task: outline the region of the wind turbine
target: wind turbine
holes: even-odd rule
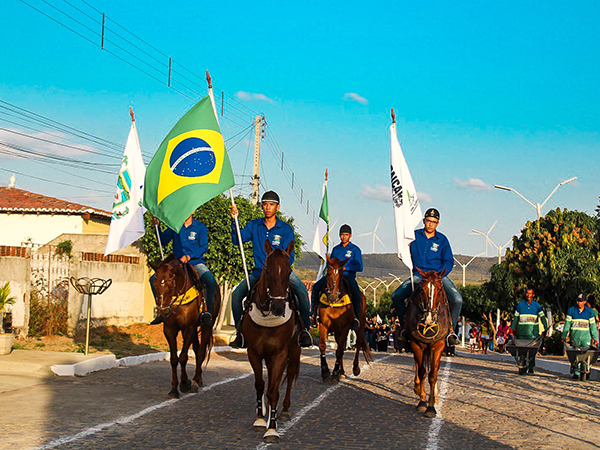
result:
[[[472,229],[472,233],[479,235],[484,236],[486,240],[486,257],[487,255],[487,245],[488,243],[498,251],[498,263],[501,263],[501,251],[511,243],[513,238],[511,237],[504,245],[500,246],[493,242],[489,236],[491,231],[497,223],[497,220],[490,228],[486,234],[482,232],[474,229]]]
[[[374,229],[372,232],[364,233],[357,236],[358,237],[372,235],[372,239],[373,253],[375,253],[375,241],[376,239],[380,242],[382,246],[386,246],[385,245],[376,233],[377,230],[381,220],[381,217],[379,217]]]

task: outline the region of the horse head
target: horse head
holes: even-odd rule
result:
[[[155,272],[155,276],[153,286],[156,292],[156,301],[159,314],[168,311],[172,305],[173,299],[178,293],[178,289],[183,290],[185,281],[181,279],[186,274],[182,263],[173,255],[169,255],[166,259],[158,263],[149,263]]]
[[[264,249],[267,255],[263,268],[258,287],[259,293],[257,304],[260,310],[264,313],[270,312],[275,316],[283,316],[285,312],[285,304],[289,297],[290,281],[290,276],[292,272],[289,258],[294,249],[295,242],[292,240],[285,250],[273,247],[267,238]],[[260,299],[266,299],[264,303]]]
[[[420,294],[417,301],[420,311],[420,321],[424,321],[427,326],[438,322],[441,308],[444,303],[445,293],[443,288],[442,279],[446,272],[446,268],[440,272],[432,271],[424,272],[418,268],[417,269],[422,278],[420,286]]]
[[[335,257],[331,259],[328,254],[326,256],[328,264],[326,279],[326,292],[328,301],[333,302],[337,301],[341,295],[343,278],[344,266],[349,258],[342,261]]]

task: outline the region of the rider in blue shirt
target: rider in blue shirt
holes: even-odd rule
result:
[[[276,214],[280,207],[279,195],[272,191],[264,192],[261,202],[261,207],[265,217],[248,222],[241,232],[242,242],[252,241],[253,245],[253,253],[255,266],[249,277],[251,287],[258,281],[267,256],[264,247],[265,240],[269,240],[273,248],[286,249],[290,242],[294,241],[294,232],[291,226],[277,218]],[[290,285],[299,302],[299,307],[305,328],[300,335],[300,346],[309,348],[312,344],[312,339],[307,331],[310,325],[310,309],[307,289],[298,276],[292,271],[290,278]],[[248,295],[247,281],[243,280],[235,289],[232,294],[232,310],[237,331],[236,339],[229,344],[236,349],[245,347],[242,334],[239,326],[243,312],[242,300]],[[236,232],[234,219],[232,221],[232,239],[235,245],[239,243]],[[231,205],[232,220],[238,215],[237,207]],[[294,251],[290,256],[290,264],[294,263]]]
[[[341,242],[332,249],[330,256],[332,258],[336,257],[341,261],[348,259],[344,267],[344,271],[343,275],[351,290],[351,299],[355,315],[352,325],[353,331],[358,331],[360,314],[361,296],[361,292],[356,280],[356,273],[363,271],[362,253],[359,247],[350,241],[352,235],[352,231],[349,225],[345,224],[340,227],[339,235]],[[312,306],[313,316],[316,312],[316,308],[319,302],[318,297],[326,282],[326,274],[313,285],[312,294]]]
[[[446,273],[442,279],[444,289],[448,298],[453,328],[447,339],[448,345],[458,345],[458,339],[455,332],[462,307],[463,299],[457,288],[448,276],[454,265],[453,254],[447,237],[441,233],[436,231],[440,216],[438,209],[431,208],[426,211],[424,219],[424,228],[415,231],[415,240],[410,244],[411,256],[413,267],[413,278],[415,286],[422,282],[417,268],[425,272],[432,271],[440,272],[445,269]],[[393,305],[401,325],[404,330],[404,318],[406,310],[406,301],[412,293],[411,279],[407,279],[404,283],[397,288],[392,296]],[[409,338],[405,332],[404,337]]]
[[[173,240],[173,254],[183,263],[187,263],[193,266],[206,290],[205,300],[207,308],[207,312],[203,313],[201,317],[201,322],[204,326],[212,324],[213,302],[217,287],[216,281],[213,275],[207,267],[205,263],[204,255],[208,248],[208,234],[206,225],[196,220],[191,214],[186,220],[178,233],[169,228],[164,231],[159,229],[159,233],[162,245],[166,245]],[[157,324],[163,321],[163,317],[159,316],[150,323]],[[161,222],[154,216],[152,220],[154,225],[157,225]],[[154,278],[153,274],[149,281],[154,293],[154,288],[153,284]]]

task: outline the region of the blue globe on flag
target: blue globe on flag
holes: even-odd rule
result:
[[[173,150],[169,160],[169,164],[172,172],[176,175],[184,177],[200,177],[208,174],[212,172],[216,165],[216,159],[214,151],[207,142],[202,139],[195,137],[190,137],[180,142]]]

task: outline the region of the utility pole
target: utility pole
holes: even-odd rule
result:
[[[251,202],[253,205],[257,205],[259,197],[259,183],[260,177],[259,173],[260,165],[260,144],[262,133],[262,129],[264,118],[260,116],[256,116],[255,121],[255,135],[254,158],[253,174],[252,183],[252,195]]]

